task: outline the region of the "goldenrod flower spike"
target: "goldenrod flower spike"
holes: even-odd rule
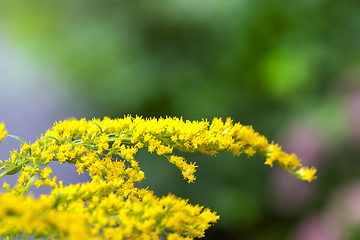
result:
[[[303,180],[310,181],[316,178],[316,169],[303,167],[295,155],[282,152],[280,146],[268,142],[266,138],[253,130],[251,126],[244,126],[239,123],[233,124],[229,117],[225,122],[215,117],[210,124],[207,120],[197,121],[185,121],[181,118],[147,118],[126,116],[119,119],[94,119],[90,121],[73,119],[57,123],[34,143],[24,143],[19,152],[15,150],[10,154],[10,159],[0,163],[1,177],[21,171],[18,180],[19,184],[12,189],[4,182],[7,193],[0,196],[0,234],[9,237],[18,237],[22,235],[32,235],[36,237],[79,239],[157,239],[160,233],[166,234],[168,239],[190,239],[204,237],[204,231],[219,219],[216,213],[197,205],[193,206],[183,199],[170,195],[160,198],[156,197],[150,190],[135,188],[134,183],[142,180],[145,176],[134,156],[142,148],[146,148],[149,152],[164,156],[181,171],[184,178],[191,182],[195,180],[196,164],[187,162],[183,157],[172,155],[174,148],[184,151],[215,155],[220,151],[228,151],[236,155],[246,153],[249,157],[256,153],[262,154],[266,159],[265,163],[271,166],[275,163],[290,173]],[[88,171],[93,181],[86,183],[66,186],[53,175],[50,167],[40,168],[52,161],[74,164],[79,174]],[[53,190],[49,196],[44,195],[38,200],[22,197],[33,183],[38,187],[50,186]],[[0,124],[0,142],[7,133],[4,124]]]

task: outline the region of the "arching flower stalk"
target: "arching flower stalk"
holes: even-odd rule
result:
[[[57,123],[34,143],[24,143],[19,151],[14,150],[7,161],[1,163],[1,177],[19,172],[18,185],[12,189],[5,183],[7,193],[0,195],[0,235],[14,237],[31,235],[37,237],[50,237],[64,239],[158,239],[159,234],[165,234],[168,239],[191,239],[204,236],[204,231],[220,218],[216,213],[197,205],[193,206],[183,199],[170,195],[160,198],[156,197],[151,190],[135,188],[134,184],[144,179],[145,175],[135,158],[137,151],[142,148],[166,157],[169,162],[177,166],[186,180],[195,182],[196,163],[188,163],[184,157],[173,155],[173,149],[189,152],[200,152],[204,154],[216,155],[219,151],[227,151],[239,156],[242,152],[250,156],[258,152],[266,158],[265,163],[271,166],[275,163],[298,178],[309,182],[316,178],[316,169],[303,167],[295,155],[282,152],[277,144],[271,143],[263,136],[253,130],[251,126],[244,126],[239,123],[233,124],[229,117],[225,122],[216,118],[210,123],[206,120],[189,122],[178,118],[145,119],[140,117],[127,116],[119,119],[69,120]],[[66,186],[54,176],[50,177],[52,169],[46,165],[52,161],[74,164],[79,174],[88,171],[93,181],[87,183]],[[43,195],[37,200],[23,195],[33,183],[38,187],[49,186],[53,189],[50,195]],[[0,124],[0,141],[7,135],[4,124]]]

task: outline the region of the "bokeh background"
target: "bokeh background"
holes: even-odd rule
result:
[[[285,151],[297,154],[305,165],[318,167],[318,179],[311,183],[302,182],[278,168],[265,166],[263,157],[257,156],[250,158],[222,153],[215,157],[192,154],[183,154],[188,160],[198,163],[197,180],[193,185],[183,180],[179,170],[162,157],[142,151],[136,156],[147,177],[140,186],[149,186],[159,196],[172,193],[218,212],[221,217],[217,224],[207,231],[204,239],[289,240],[311,239],[316,240],[355,240],[360,238],[360,57],[360,3],[356,1],[315,0],[311,1],[287,1],[283,0],[253,1],[178,0],[166,1],[89,1],[0,1],[0,122],[4,122],[9,133],[23,138],[27,141],[34,141],[57,121],[72,117],[81,118],[123,117],[128,114],[150,117],[181,116],[185,119],[195,120],[231,117],[236,122],[249,125],[272,141],[280,143]],[[55,174],[67,184],[88,181],[88,176],[78,176],[73,166],[51,163]],[[0,146],[0,159],[7,159],[11,150],[19,148],[19,141],[7,137]],[[4,180],[15,185],[17,176],[9,176]],[[34,196],[46,192],[50,189],[33,189]]]

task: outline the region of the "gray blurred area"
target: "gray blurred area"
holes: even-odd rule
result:
[[[5,38],[0,30],[0,122],[4,122],[8,133],[22,138],[28,142],[33,142],[41,136],[48,129],[52,127],[55,121],[61,121],[71,117],[81,118],[86,116],[86,112],[83,107],[76,103],[76,99],[72,98],[68,93],[68,88],[57,79],[62,75],[56,75],[49,69],[44,69],[35,64]],[[48,165],[54,170],[51,176],[55,175],[66,184],[88,181],[89,177],[85,174],[78,176],[76,171],[76,167],[68,164],[61,164],[53,162]],[[4,161],[9,158],[10,151],[14,149],[19,150],[21,142],[7,136],[0,145],[0,159]],[[12,186],[16,185],[18,174],[0,179],[0,186],[5,181]],[[37,195],[50,192],[50,188],[36,188],[35,186],[30,190],[33,194]]]

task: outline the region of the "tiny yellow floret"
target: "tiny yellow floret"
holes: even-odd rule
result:
[[[0,144],[3,139],[7,134],[7,132],[5,128],[5,124],[4,123],[0,123]]]

